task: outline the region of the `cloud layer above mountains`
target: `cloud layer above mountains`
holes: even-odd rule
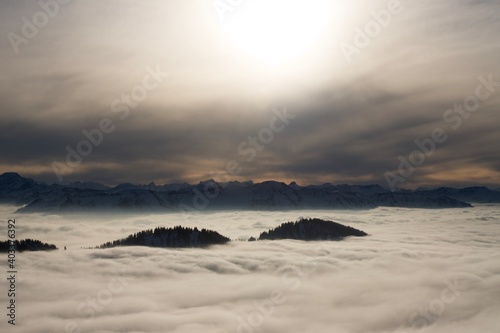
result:
[[[342,52],[342,44],[355,45],[357,27],[362,29],[373,20],[372,11],[378,12],[387,8],[387,1],[347,1],[344,13],[333,13],[332,22],[314,48],[299,61],[279,69],[267,68],[241,52],[224,35],[210,1],[155,1],[143,2],[107,0],[93,3],[73,1],[66,5],[15,54],[8,37],[0,39],[0,96],[2,100],[0,115],[0,172],[13,171],[51,183],[59,181],[52,168],[53,161],[64,163],[68,146],[76,150],[79,142],[86,139],[82,131],[96,129],[103,118],[110,118],[115,126],[80,164],[64,174],[63,181],[94,180],[111,185],[123,182],[146,183],[153,181],[160,183],[182,180],[194,182],[210,178],[212,172],[224,172],[229,161],[238,160],[244,168],[234,179],[298,181],[302,183],[385,183],[384,172],[398,169],[400,155],[407,159],[417,147],[413,141],[429,139],[434,128],[442,128],[448,137],[403,185],[412,186],[439,184],[445,185],[500,184],[500,156],[497,148],[499,116],[500,86],[473,112],[462,115],[458,111],[448,115],[448,122],[442,119],[446,112],[475,93],[481,76],[500,83],[499,51],[500,7],[499,1],[400,1],[404,9],[348,63]],[[249,155],[239,153],[238,147],[270,126],[273,107],[285,107],[296,117],[249,162]],[[30,19],[42,9],[36,1],[7,1],[0,4],[0,26],[3,34],[22,33],[23,17]],[[168,74],[122,119],[112,110],[125,104],[113,104],[143,82],[149,68]]]

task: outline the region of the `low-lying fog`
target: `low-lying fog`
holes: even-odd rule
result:
[[[13,206],[1,206],[0,239],[5,240],[7,219],[16,218],[17,239],[33,238],[58,245],[60,251],[17,253],[18,275],[17,324],[14,328],[6,322],[6,279],[0,284],[3,310],[0,331],[21,333],[70,332],[238,332],[337,333],[396,332],[443,333],[498,332],[500,325],[500,209],[498,205],[461,209],[431,210],[380,208],[369,211],[224,212],[193,215],[94,216],[15,215]],[[212,229],[232,239],[256,237],[263,231],[299,217],[316,217],[336,221],[365,231],[371,236],[335,242],[267,241],[252,242],[234,241],[224,246],[216,246],[206,249],[168,249],[133,247],[101,250],[81,249],[124,237],[135,232],[160,226],[182,226]],[[0,262],[6,273],[7,257],[5,252]]]

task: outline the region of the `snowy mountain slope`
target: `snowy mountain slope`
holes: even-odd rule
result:
[[[446,196],[457,200],[464,201],[471,203],[500,203],[500,191],[491,190],[486,187],[471,187],[460,189],[450,188],[446,187],[442,187],[437,189],[429,190],[417,191],[423,195],[436,196]]]
[[[210,180],[191,185],[185,183],[177,184],[157,185],[153,183],[145,185],[122,184],[112,188],[96,183],[73,183],[67,186],[58,184],[48,185],[38,183],[31,179],[25,178],[15,173],[6,173],[0,176],[0,203],[12,203],[22,206],[17,210],[22,213],[45,212],[55,213],[116,211],[127,212],[169,212],[233,209],[244,210],[282,210],[305,209],[370,209],[380,206],[422,208],[453,208],[470,206],[467,202],[487,202],[498,199],[500,192],[484,188],[469,188],[460,190],[444,188],[433,190],[391,192],[377,185],[337,185],[329,184],[300,186],[294,182],[288,185],[282,182],[268,181],[260,183],[246,182],[236,182],[220,183]]]

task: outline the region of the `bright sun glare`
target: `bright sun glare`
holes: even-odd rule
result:
[[[279,65],[302,54],[308,50],[326,26],[332,14],[332,0],[243,0],[226,12],[223,22],[225,31],[238,46],[253,56],[266,63],[274,66]]]

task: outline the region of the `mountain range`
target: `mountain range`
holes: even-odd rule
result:
[[[433,189],[401,190],[392,192],[378,185],[339,185],[329,184],[300,186],[294,182],[287,184],[275,181],[268,181],[257,183],[251,181],[219,183],[213,180],[206,181],[195,184],[180,183],[161,185],[151,183],[147,185],[122,184],[112,187],[93,182],[77,182],[66,185],[56,184],[49,185],[37,182],[32,179],[23,177],[16,173],[10,172],[0,175],[0,203],[18,205],[17,213],[27,213],[42,212],[46,213],[97,212],[111,211],[116,212],[173,212],[234,209],[243,210],[282,210],[305,209],[370,209],[382,206],[416,208],[451,208],[470,207],[472,203],[500,203],[500,191],[491,190],[485,187],[471,187],[460,189],[444,187]]]

